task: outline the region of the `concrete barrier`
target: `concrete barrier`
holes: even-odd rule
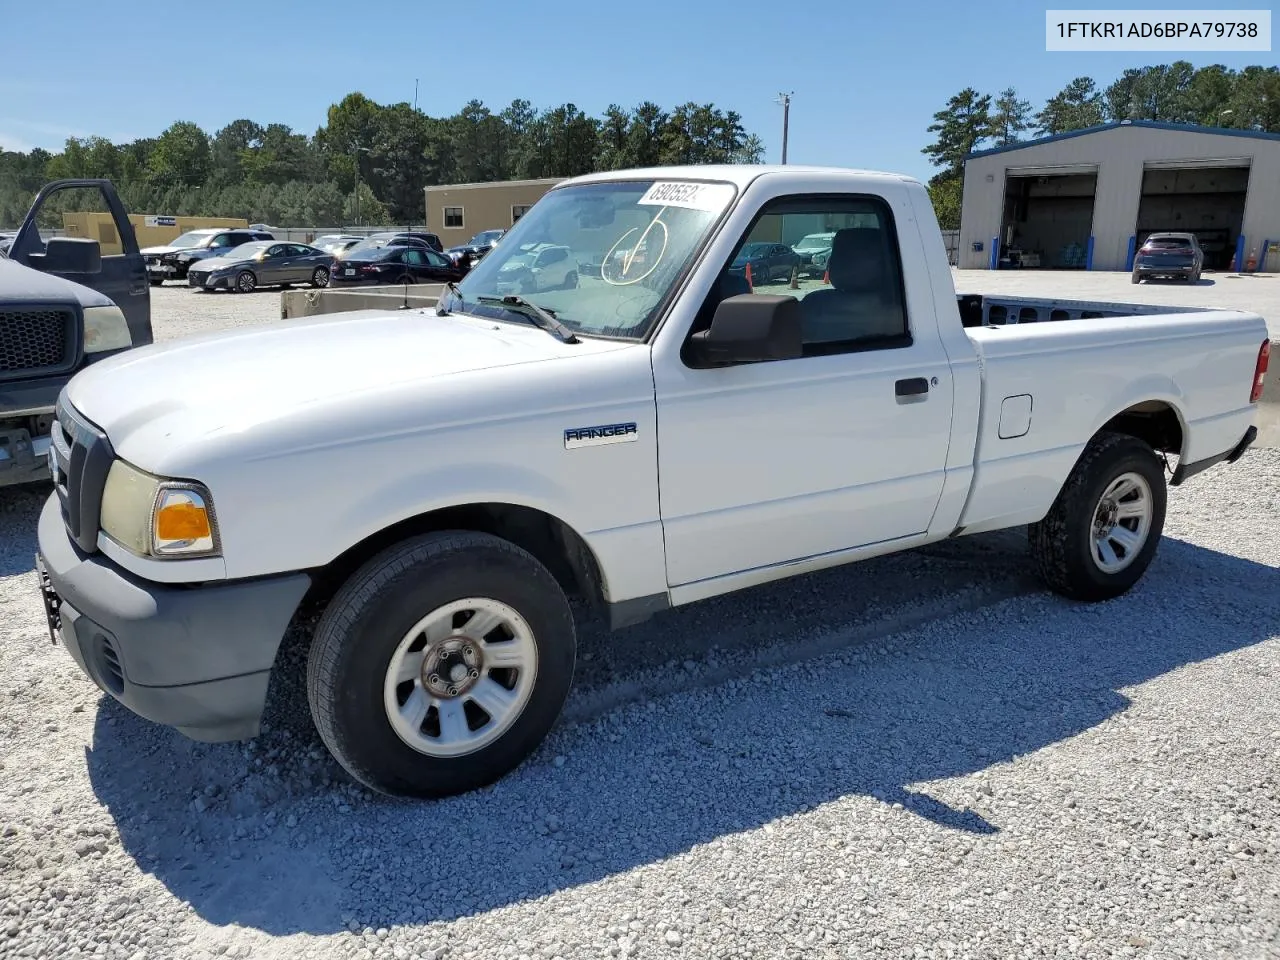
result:
[[[434,307],[443,288],[443,284],[414,284],[409,285],[298,290],[286,290],[281,293],[281,319],[371,309],[395,309]]]

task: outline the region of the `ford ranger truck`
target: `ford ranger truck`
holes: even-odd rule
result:
[[[131,226],[111,182],[103,180],[63,180],[50,183],[41,190],[6,252],[0,254],[0,486],[47,481],[51,428],[56,398],[72,376],[86,366],[126,349],[151,342],[150,297],[144,269]],[[37,216],[47,199],[63,190],[88,188],[99,193],[111,212],[124,253],[103,257],[97,239],[54,237],[45,242],[37,230]]]
[[[1169,489],[1201,470],[1242,457],[1250,443],[1269,350],[1264,319],[1247,312],[1056,302],[1034,323],[1043,302],[956,297],[943,239],[924,186],[908,176],[801,166],[687,166],[593,174],[557,184],[434,309],[353,311],[205,335],[134,350],[85,369],[61,393],[55,427],[56,488],[39,517],[39,563],[51,634],[101,688],[139,715],[204,741],[255,737],[286,627],[320,610],[305,666],[310,710],[322,741],[354,780],[387,794],[435,797],[476,789],[509,773],[537,748],[558,718],[574,677],[576,633],[568,593],[594,599],[615,629],[711,596],[978,531],[1026,527],[1033,564],[1049,589],[1084,603],[1122,596],[1146,572],[1161,538]],[[825,277],[758,285],[730,269],[744,243],[796,241],[817,231],[834,233]],[[535,245],[566,247],[583,269],[572,286],[499,294],[505,262]]]

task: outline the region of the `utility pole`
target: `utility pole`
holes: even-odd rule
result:
[[[360,181],[360,153],[372,153],[371,149],[355,144],[355,184],[354,209],[356,226],[360,226],[360,195],[359,191]]]
[[[419,80],[415,77],[415,85],[414,108],[415,112],[418,108],[418,98]]]
[[[791,98],[794,92],[786,92],[784,93],[779,93],[777,102],[781,103],[783,107],[783,132],[781,158],[781,162],[784,166],[787,162],[787,156],[789,125],[789,113]]]

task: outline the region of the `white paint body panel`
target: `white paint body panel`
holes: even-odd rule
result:
[[[212,491],[225,550],[221,560],[152,562],[113,549],[111,558],[141,576],[169,582],[257,576],[322,566],[363,539],[399,521],[444,507],[491,502],[531,506],[558,518],[582,536],[597,558],[611,602],[661,595],[680,603],[965,532],[1026,523],[1043,516],[1087,441],[1105,421],[1135,403],[1161,399],[1179,412],[1191,461],[1229,451],[1252,422],[1248,385],[1266,324],[1254,315],[1208,311],[973,329],[962,327],[941,234],[922,184],[889,174],[788,166],[665,168],[579,178],[723,179],[736,185],[739,196],[648,342],[560,341],[538,328],[424,311],[369,311],[321,316],[141,348],[89,367],[69,385],[69,401],[107,433],[119,456],[158,475],[200,480]],[[894,211],[913,343],[908,347],[703,371],[684,366],[679,350],[700,302],[762,202],[778,195],[842,192],[880,195]],[[633,422],[635,441],[565,449],[566,429]],[[1031,396],[1030,426],[1018,437],[998,436],[1004,398]],[[932,382],[927,400],[898,401],[893,383],[918,376]]]

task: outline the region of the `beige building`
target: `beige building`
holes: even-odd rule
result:
[[[438,234],[446,248],[464,243],[480,231],[509,228],[552,187],[565,178],[439,185],[424,188],[427,231]]]
[[[1138,121],[1125,121],[971,154],[965,164],[959,255],[960,268],[1023,267],[1058,269],[1131,270],[1135,251],[1150,233],[1160,231],[1194,232],[1206,251],[1206,268],[1226,271],[1237,256],[1240,268],[1280,272],[1280,134]]]

